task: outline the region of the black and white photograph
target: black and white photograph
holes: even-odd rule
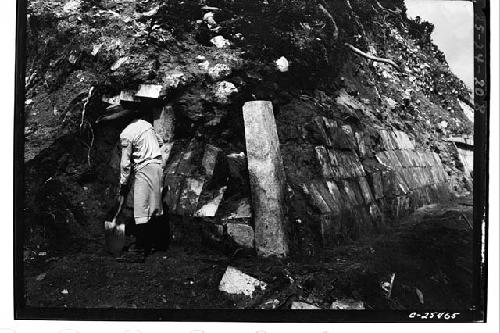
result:
[[[488,186],[488,165],[489,101],[489,1],[453,0],[18,0],[17,22],[15,139],[14,258],[15,319],[180,321],[301,322],[486,322],[487,310]]]

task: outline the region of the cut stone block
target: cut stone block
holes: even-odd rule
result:
[[[328,152],[325,147],[321,146],[317,146],[316,148],[315,146],[316,155],[319,163],[321,167],[323,177],[328,178],[326,179],[333,178],[334,174],[330,163],[330,160]]]
[[[375,172],[371,174],[370,173],[369,177],[371,181],[372,192],[374,195],[376,200],[377,199],[381,199],[384,195],[383,191],[383,187],[381,173],[379,172]]]
[[[380,130],[379,133],[382,140],[382,148],[385,150],[393,150],[394,148],[393,143],[392,145],[392,140],[387,130]]]
[[[220,282],[219,286],[219,290],[226,293],[236,295],[244,295],[252,298],[254,293],[257,289],[264,290],[267,288],[267,284],[252,277],[231,266],[228,266]]]
[[[175,118],[174,111],[171,105],[167,105],[162,108],[158,108],[154,109],[154,117],[153,126],[156,132],[162,139],[164,143],[172,141],[174,136],[175,124]]]
[[[307,192],[309,195],[312,201],[312,203],[315,207],[319,209],[322,214],[327,214],[331,213],[331,209],[320,193],[315,184],[309,184],[307,187]]]
[[[227,226],[227,233],[230,238],[237,244],[246,248],[254,248],[254,232],[251,226],[245,224],[235,223],[229,223],[225,226]]]
[[[228,215],[222,218],[222,221],[226,221],[238,219],[250,219],[252,216],[251,208],[248,198],[243,198],[245,199],[242,199],[238,202],[236,210],[232,212]]]
[[[366,204],[371,204],[369,203],[373,202],[373,197],[371,192],[370,187],[365,177],[360,177],[358,180],[362,195]]]
[[[273,111],[272,103],[267,101],[252,101],[244,104],[243,111],[248,162],[248,167],[254,208],[255,232],[255,244],[258,254],[265,256],[286,256],[288,252],[288,243],[286,238],[284,209],[285,177],[278,136]]]
[[[136,98],[135,97],[135,91],[121,91],[120,94],[120,102],[139,102],[141,101]]]
[[[194,215],[194,216],[201,217],[215,217],[218,208],[223,198],[224,194],[225,191],[227,187],[225,186],[220,189],[218,195],[213,199],[209,202],[202,206]]]
[[[120,95],[116,95],[116,96],[109,97],[107,96],[103,96],[101,100],[103,101],[101,102],[107,103],[112,105],[116,105],[120,103]]]
[[[195,211],[198,204],[198,201],[204,185],[205,181],[204,179],[190,178],[185,178],[185,184],[179,197],[179,201],[177,209],[177,213],[180,215],[184,215],[188,216],[193,215]]]
[[[334,198],[331,194],[329,190],[323,181],[316,181],[312,183],[311,191],[313,191],[313,188],[321,198],[326,204],[328,207],[328,213],[332,212],[335,214],[340,214],[340,212],[341,206],[339,201],[338,198]]]
[[[309,131],[313,137],[314,142],[315,141],[319,141],[319,143],[323,145],[330,146],[333,144],[330,140],[329,136],[326,131],[323,118],[318,116],[314,118],[312,122],[307,125],[306,127]]]
[[[206,145],[202,161],[202,165],[205,172],[205,175],[210,178],[213,176],[219,155],[222,151],[221,149],[212,145]]]
[[[162,85],[152,84],[140,84],[137,93],[134,95],[137,97],[156,99],[157,99],[163,96],[163,87]]]

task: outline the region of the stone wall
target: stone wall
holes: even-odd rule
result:
[[[349,239],[355,239],[379,231],[387,225],[392,225],[418,207],[446,198],[448,194],[447,179],[440,158],[436,153],[417,148],[407,134],[397,130],[377,129],[353,130],[351,126],[324,117],[316,116],[305,126],[308,132],[303,137],[314,143],[315,160],[305,167],[320,169],[319,176],[315,176],[298,183],[292,174],[305,166],[287,165],[290,185],[301,190],[303,194],[297,198],[305,197],[311,208],[305,214],[297,213],[301,223],[315,223],[319,224],[314,230],[319,230],[322,246],[329,246],[337,244]]]

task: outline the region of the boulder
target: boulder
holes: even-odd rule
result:
[[[226,293],[233,295],[244,295],[252,298],[257,289],[264,290],[267,288],[267,284],[252,277],[231,266],[228,266],[220,282],[219,286],[219,290]]]
[[[258,254],[264,256],[286,256],[288,252],[288,244],[285,232],[285,216],[284,212],[285,202],[285,177],[278,136],[273,111],[272,103],[267,101],[252,101],[244,104],[243,111],[250,183],[254,208],[255,232],[255,244]]]

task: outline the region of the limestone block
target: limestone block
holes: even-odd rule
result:
[[[334,175],[330,161],[329,154],[325,147],[321,146],[316,146],[315,149],[317,158],[319,163],[321,167],[323,177],[329,179],[334,177]]]
[[[379,134],[381,139],[382,148],[385,150],[393,150],[394,148],[393,143],[392,145],[392,140],[387,130],[379,130]]]
[[[138,90],[135,95],[137,97],[156,99],[161,98],[164,94],[163,87],[162,85],[150,84],[140,84]]]
[[[408,157],[407,151],[403,150],[397,150],[393,152],[396,154],[396,155],[402,167],[408,167],[412,166],[412,164]]]
[[[361,157],[366,157],[368,154],[368,148],[365,140],[362,133],[358,132],[356,132],[355,135],[356,143],[358,147],[359,153]]]
[[[404,169],[402,171],[403,177],[410,189],[411,190],[418,188],[419,186],[418,182],[416,180],[415,171],[415,167],[410,168]]]
[[[396,151],[387,151],[386,154],[388,159],[389,159],[391,167],[395,168],[399,168],[403,167],[403,166],[398,157],[396,154]]]
[[[194,216],[199,217],[215,217],[217,211],[223,198],[224,194],[224,193],[227,188],[228,187],[224,186],[219,191],[216,197],[207,203],[197,210]]]
[[[407,194],[410,190],[410,187],[408,186],[404,176],[401,171],[399,171],[396,172],[396,179],[397,185],[400,191],[403,195]]]
[[[252,101],[244,104],[243,111],[249,175],[254,209],[255,233],[255,246],[259,255],[268,256],[286,256],[288,252],[288,243],[286,238],[284,209],[285,177],[278,136],[273,111],[272,103],[267,101]]]
[[[209,144],[205,145],[205,149],[202,161],[202,165],[204,170],[207,177],[207,178],[211,178],[213,176],[217,163],[219,155],[220,154],[222,153],[222,150],[219,148]]]
[[[376,172],[369,174],[368,177],[370,181],[373,195],[374,195],[375,199],[379,199],[383,197],[383,187],[382,183],[381,172]]]
[[[228,294],[243,295],[250,297],[252,297],[256,290],[264,290],[267,288],[267,284],[252,277],[231,266],[228,266],[220,282],[219,286],[219,290]]]
[[[408,135],[404,132],[396,130],[394,133],[400,149],[405,149],[412,150],[415,148]]]
[[[136,98],[135,97],[135,91],[130,91],[126,90],[128,91],[121,91],[120,94],[120,102],[140,102],[140,100]]]
[[[333,212],[333,214],[340,214],[341,206],[341,204],[339,200],[339,197],[335,198],[336,197],[332,196],[324,181],[316,181],[312,183],[315,185],[315,188],[321,196],[324,201],[328,205],[329,209],[329,212]]]
[[[375,154],[375,157],[378,162],[383,165],[389,168],[392,168],[391,163],[385,151],[383,152],[379,152]]]
[[[347,199],[352,206],[357,206],[363,204],[363,200],[361,196],[357,193],[356,189],[351,182],[344,180],[342,181],[341,182],[342,186],[342,190],[343,190],[345,194]]]
[[[227,233],[230,238],[237,244],[246,248],[254,248],[254,232],[251,226],[246,224],[234,223],[229,223],[226,225],[227,229]]]
[[[382,171],[382,176],[383,192],[385,197],[394,197],[400,194],[400,190],[396,179],[396,173],[393,171],[384,171],[383,173]]]
[[[174,111],[171,105],[166,105],[165,107],[159,108],[154,109],[153,114],[154,118],[153,122],[153,126],[157,134],[160,136],[164,143],[170,142],[173,140],[175,127],[175,118]]]
[[[178,199],[182,188],[182,184],[184,177],[179,175],[171,174],[166,174],[164,178],[164,186],[167,190],[164,193],[163,201],[168,207],[170,211],[175,213],[177,210]]]
[[[221,220],[226,222],[232,220],[249,220],[252,216],[251,207],[248,198],[243,198],[237,203],[236,208],[227,215],[222,218],[223,219]]]
[[[343,206],[343,202],[342,195],[337,185],[334,181],[327,180],[326,183],[329,192],[334,203],[334,207],[339,207],[339,211]]]
[[[350,152],[338,152],[334,150],[330,149],[329,151],[330,155],[330,160],[332,165],[332,169],[337,179],[365,176],[365,172],[363,166],[358,158],[357,154]]]
[[[317,188],[316,185],[311,183],[307,185],[307,193],[311,199],[313,205],[318,209],[319,209],[322,214],[327,214],[331,213],[331,209]]]
[[[319,140],[321,143],[327,146],[331,146],[332,142],[325,128],[324,121],[322,117],[316,116],[313,120],[309,127],[310,129]]]
[[[353,135],[347,134],[346,129],[339,127],[328,127],[328,133],[334,148],[345,150],[355,149],[356,147]]]
[[[388,134],[391,141],[391,143],[394,149],[403,149],[395,132],[393,131],[388,131]]]
[[[361,190],[361,192],[363,196],[364,202],[367,204],[369,204],[373,202],[373,197],[371,192],[370,187],[365,177],[360,177],[359,179],[358,177],[359,186]]]
[[[179,202],[177,208],[177,214],[189,216],[194,214],[195,211],[198,204],[198,201],[202,191],[205,180],[203,179],[189,177],[185,179],[182,190],[179,196]]]

